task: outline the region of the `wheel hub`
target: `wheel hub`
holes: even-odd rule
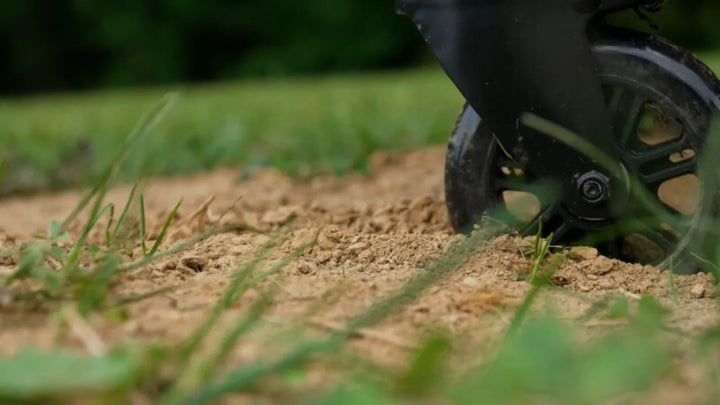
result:
[[[582,199],[587,203],[593,205],[598,205],[608,201],[611,195],[610,180],[608,177],[597,171],[591,171],[581,176],[577,181],[578,187],[578,191]]]

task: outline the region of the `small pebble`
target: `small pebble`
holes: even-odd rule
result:
[[[373,260],[375,256],[372,250],[368,249],[363,251],[358,255],[358,260],[365,263],[369,262]]]
[[[605,275],[611,272],[615,269],[615,261],[604,257],[602,258],[591,262],[585,266],[585,272],[589,274],[600,276]]]
[[[592,260],[598,257],[599,253],[597,249],[592,247],[573,247],[570,251],[568,255],[569,258],[576,261],[587,261]]]
[[[351,244],[348,248],[349,251],[354,253],[366,249],[368,246],[368,244],[364,242],[358,242]]]
[[[462,284],[469,287],[477,287],[479,286],[479,282],[475,278],[471,277],[465,277],[467,278],[463,279]]]
[[[690,292],[693,297],[698,299],[706,297],[705,296],[705,286],[702,284],[697,284],[692,287],[692,288]]]

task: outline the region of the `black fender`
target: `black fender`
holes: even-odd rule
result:
[[[518,119],[524,112],[531,112],[562,125],[589,140],[602,149],[611,152],[602,142],[610,132],[595,61],[589,48],[588,25],[596,16],[594,10],[575,6],[579,0],[397,0],[398,11],[412,19],[449,77],[470,104],[487,120],[495,133],[507,144],[512,144],[522,134],[518,132]]]
[[[636,85],[640,82],[648,84],[661,104],[683,112],[678,118],[693,133],[698,135],[696,148],[702,151],[708,136],[712,135],[711,128],[720,111],[720,81],[710,69],[688,51],[664,39],[645,33],[614,27],[605,27],[591,36],[591,48],[604,80],[624,81],[630,85]],[[445,193],[452,226],[456,232],[465,232],[491,209],[496,197],[488,187],[483,173],[489,173],[496,149],[495,139],[487,121],[470,106],[466,104],[457,120],[449,141],[445,169]],[[704,180],[707,190],[717,190],[718,174],[712,170]],[[718,202],[711,202],[709,211],[715,215],[720,213]],[[718,192],[707,198],[719,201]],[[636,66],[643,66],[639,71]]]
[[[593,8],[577,7],[577,0],[398,0],[399,11],[409,16],[415,23],[447,74],[471,106],[481,115],[488,126],[514,158],[543,178],[553,179],[574,209],[587,217],[606,217],[611,215],[609,207],[585,204],[578,196],[575,180],[584,174],[596,170],[603,171],[596,162],[567,145],[558,142],[521,125],[520,118],[524,113],[531,113],[561,125],[583,138],[610,156],[615,155],[610,121],[588,36],[590,24],[597,17]],[[617,181],[613,187],[620,193],[621,182]],[[554,161],[554,165],[546,165],[545,161]]]

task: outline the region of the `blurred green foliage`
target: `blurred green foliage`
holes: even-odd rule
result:
[[[613,20],[621,25],[643,30],[669,39],[684,47],[700,51],[712,49],[717,49],[720,45],[720,3],[716,0],[665,0],[665,6],[661,12],[654,14],[645,14],[661,28],[659,32],[651,28],[648,23],[643,21],[632,11],[626,11]]]
[[[408,19],[395,15],[393,0],[316,0],[309,2],[278,0],[173,0],[104,2],[96,0],[3,0],[0,17],[0,93],[15,93],[112,86],[266,76],[397,67],[415,64],[427,57],[426,46]],[[663,34],[685,46],[700,49],[720,44],[720,4],[715,0],[670,0],[665,11],[653,17],[663,26]],[[633,15],[621,18],[625,23],[646,26]]]
[[[408,149],[445,142],[463,99],[446,75],[438,68],[395,72],[327,75],[320,77],[230,81],[209,85],[189,86],[164,86],[140,89],[106,90],[71,94],[8,98],[0,98],[0,196],[82,186],[96,178],[107,160],[111,158],[138,116],[169,90],[181,93],[179,104],[128,160],[120,172],[120,179],[127,180],[145,176],[187,174],[222,166],[242,165],[244,176],[261,166],[272,166],[301,177],[322,173],[342,174],[351,171],[368,171],[368,157],[376,150]],[[716,72],[720,71],[720,52],[702,53],[701,58]]]
[[[3,0],[0,14],[0,93],[34,91],[114,85],[140,84],[213,79],[242,76],[257,76],[388,67],[411,64],[425,51],[411,23],[394,13],[394,3],[389,0],[316,0],[309,2],[278,0],[251,1],[215,0],[128,0],[117,2],[90,0]]]
[[[7,169],[5,177],[0,176],[0,195],[80,186],[94,180],[131,129],[135,120],[168,91],[177,90],[181,95],[178,105],[128,159],[119,176],[124,180],[153,175],[186,174],[216,167],[243,164],[247,175],[260,166],[272,166],[300,176],[322,173],[342,173],[355,170],[366,171],[367,157],[377,149],[408,149],[431,143],[444,142],[463,100],[450,81],[438,68],[411,71],[368,74],[340,74],[318,77],[266,80],[246,80],[185,88],[165,87],[91,92],[49,96],[0,99],[0,173],[4,164]]]

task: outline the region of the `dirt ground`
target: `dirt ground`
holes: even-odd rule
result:
[[[267,320],[272,324],[298,322],[317,331],[333,330],[415,276],[457,238],[450,230],[443,199],[442,172],[444,149],[434,148],[408,153],[378,153],[371,159],[372,176],[322,177],[298,182],[272,169],[262,169],[239,183],[236,170],[223,170],[187,178],[147,180],[144,189],[150,227],[157,232],[168,213],[182,197],[184,201],[166,243],[174,243],[210,227],[222,214],[221,223],[241,223],[268,232],[291,220],[290,231],[279,247],[270,253],[268,266],[306,244],[315,242],[314,246],[267,281],[243,296],[233,308],[240,313],[269,286],[276,290]],[[510,317],[531,287],[521,276],[527,273],[530,263],[523,253],[531,241],[502,236],[489,248],[407,306],[379,324],[363,331],[355,341],[357,348],[390,365],[401,358],[415,345],[418,334],[435,327],[466,338],[468,342],[491,342],[508,326]],[[233,232],[214,236],[195,246],[123,277],[117,293],[139,293],[174,285],[178,290],[131,305],[127,322],[113,322],[98,315],[89,321],[105,346],[131,339],[172,342],[187,336],[217,300],[238,266],[251,260],[271,236],[251,232]],[[611,295],[637,300],[643,295],[654,296],[673,310],[672,325],[690,332],[701,331],[718,323],[713,280],[710,275],[676,276],[679,306],[673,305],[668,275],[652,267],[629,264],[602,257],[590,249],[578,251],[556,275],[564,286],[545,292],[537,306],[551,309],[564,318],[574,319],[582,315],[596,298]],[[0,202],[0,249],[30,238],[33,233],[44,231],[51,220],[63,218],[78,201],[79,192],[65,192],[57,194],[6,199]],[[0,354],[11,354],[28,345],[84,347],[72,333],[64,335],[43,311],[21,310],[15,304],[0,301]],[[113,189],[108,198],[121,206],[129,194],[129,185]],[[241,358],[253,358],[262,342],[245,344],[235,355]],[[12,263],[0,263],[0,272],[9,272]]]

